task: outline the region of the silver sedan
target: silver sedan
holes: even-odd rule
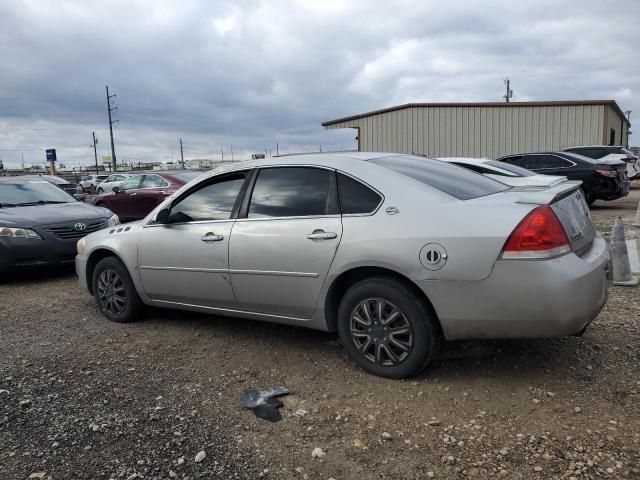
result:
[[[608,296],[605,269],[609,257],[605,241],[596,232],[577,182],[567,182],[542,190],[515,189],[463,168],[416,156],[375,153],[342,153],[289,156],[234,164],[213,170],[183,187],[141,221],[99,231],[79,240],[76,267],[80,284],[92,294],[104,315],[112,321],[129,322],[138,318],[144,305],[214,313],[338,332],[345,349],[361,367],[377,375],[400,379],[417,373],[431,361],[444,339],[552,337],[580,334],[602,309]]]

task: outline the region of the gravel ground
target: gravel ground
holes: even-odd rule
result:
[[[108,322],[97,311],[91,297],[79,289],[73,271],[53,271],[4,279],[0,286],[0,479],[49,478],[53,479],[282,478],[336,479],[509,478],[537,479],[640,478],[640,288],[611,287],[607,307],[581,338],[522,341],[461,342],[448,344],[442,356],[420,377],[402,382],[373,377],[354,367],[332,335],[277,325],[174,311],[148,310],[145,320],[128,326]],[[284,399],[283,420],[273,424],[257,418],[239,404],[244,388],[286,386],[292,393]],[[640,194],[639,184],[625,200],[595,203],[592,214],[599,229],[608,233],[617,214],[630,226]],[[314,448],[321,448],[324,455],[312,458]],[[293,414],[301,408],[308,412],[301,417]],[[201,451],[207,455],[199,462],[195,459]],[[631,226],[627,235],[637,236]]]

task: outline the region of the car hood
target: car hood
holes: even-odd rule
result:
[[[51,204],[31,206],[13,207],[4,207],[0,208],[0,225],[22,227],[29,228],[34,226],[74,221],[79,220],[88,220],[98,218],[108,218],[113,214],[107,209],[91,205],[81,202],[74,202],[63,204]]]

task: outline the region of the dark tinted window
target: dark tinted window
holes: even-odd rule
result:
[[[241,174],[231,176],[214,183],[205,186],[191,193],[172,206],[171,211],[171,222],[176,223],[195,221],[220,220],[229,219],[236,199],[245,180],[245,174]]]
[[[513,174],[515,174],[511,176],[525,177],[532,176],[535,174],[534,173],[524,168],[504,162],[490,160],[486,162],[486,164],[504,170]],[[502,173],[496,172],[491,173],[501,174]]]
[[[155,188],[164,187],[168,186],[168,182],[163,178],[157,175],[145,175],[142,184],[142,188]]]
[[[527,160],[528,168],[532,170],[547,169],[552,169],[567,168],[572,166],[572,163],[564,159],[554,155],[528,155]]]
[[[338,213],[331,194],[331,185],[335,176],[334,172],[324,169],[305,167],[279,167],[261,169],[255,184],[250,202],[248,214],[248,218],[265,217],[283,217],[321,215]]]
[[[501,160],[498,161],[503,162],[520,167],[525,168],[525,169],[529,168],[523,155],[516,155],[516,156],[506,157],[499,159]]]
[[[131,177],[127,179],[121,184],[119,188],[124,191],[125,190],[135,189],[139,188],[142,177],[141,175],[136,175],[138,176]]]
[[[374,212],[381,200],[381,196],[376,192],[360,182],[350,177],[339,173],[338,176],[338,186],[341,208],[343,214],[361,214]]]
[[[461,168],[443,162],[422,157],[406,156],[395,156],[368,160],[372,163],[383,166],[400,173],[461,200],[475,198],[507,190],[508,186],[489,178]]]

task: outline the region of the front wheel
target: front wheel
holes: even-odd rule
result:
[[[102,188],[98,188],[97,193],[97,194],[101,194],[105,192],[104,191]]]
[[[141,313],[143,305],[138,295],[132,280],[124,264],[118,259],[114,257],[106,257],[98,262],[94,270],[92,278],[93,293],[98,307],[103,314],[111,321],[125,323],[137,320]]]
[[[367,371],[379,376],[398,379],[416,375],[432,360],[438,349],[440,334],[433,314],[422,299],[418,298],[409,288],[396,279],[387,277],[375,277],[358,282],[350,287],[341,301],[338,311],[338,329],[340,338],[346,350],[356,363]]]

